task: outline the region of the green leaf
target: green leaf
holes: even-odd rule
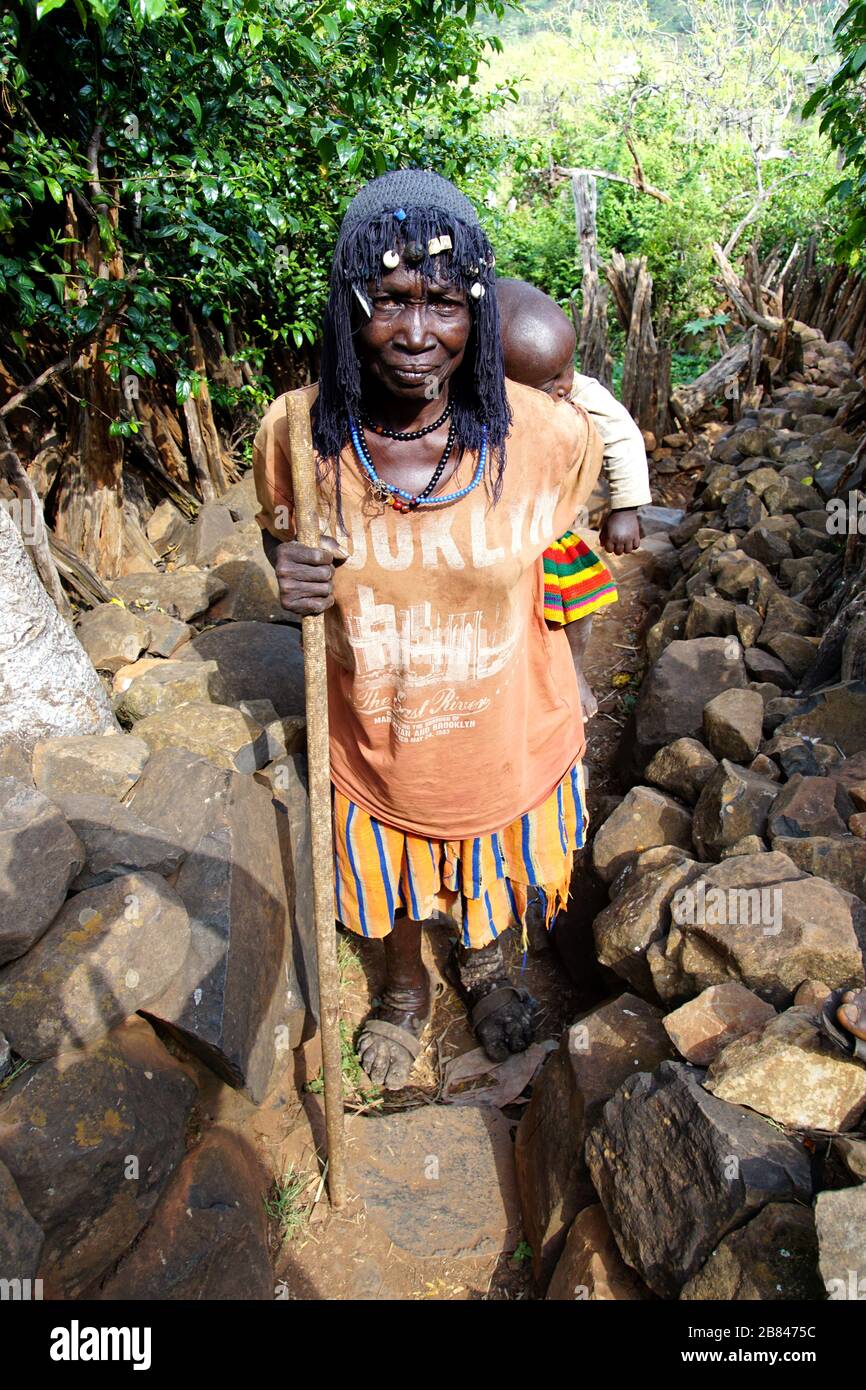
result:
[[[202,109],[201,104],[198,98],[194,93],[188,92],[182,93],[182,101],[193,114],[197,124],[200,124],[202,119]]]
[[[60,8],[65,2],[65,0],[40,0],[36,7],[36,12],[37,20],[40,20],[53,11]]]
[[[57,180],[51,177],[46,177],[45,184],[48,191],[56,203],[60,204],[63,200],[63,191],[61,186]]]

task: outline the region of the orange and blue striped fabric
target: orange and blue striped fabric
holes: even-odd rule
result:
[[[543,552],[544,582],[544,616],[548,622],[563,624],[584,617],[617,600],[618,596],[616,586],[609,568],[586,544],[576,533],[568,532]]]
[[[370,938],[382,938],[391,931],[398,911],[420,922],[442,911],[457,920],[463,945],[482,948],[514,924],[523,929],[531,888],[539,892],[547,927],[567,901],[575,850],[583,846],[587,823],[582,765],[578,760],[542,805],[524,815],[499,832],[459,841],[420,838],[382,823],[334,788],[335,918],[351,931]]]

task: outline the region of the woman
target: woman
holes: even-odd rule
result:
[[[386,983],[381,1002],[359,1034],[359,1057],[371,1081],[393,1090],[407,1083],[431,1009],[430,982],[421,960],[421,925],[443,909],[460,917],[452,968],[478,1039],[495,1060],[524,1049],[532,1039],[532,1000],[506,975],[498,938],[510,925],[523,924],[531,886],[541,893],[549,923],[567,896],[574,849],[582,845],[585,826],[580,759],[586,747],[568,625],[554,631],[544,622],[544,550],[565,534],[598,475],[603,447],[585,412],[557,405],[537,391],[504,381],[492,251],[471,204],[451,183],[428,171],[404,170],[373,180],[349,204],[336,247],[324,328],[321,381],[309,394],[318,467],[322,546],[309,550],[294,541],[285,400],[270,407],[255,442],[254,465],[265,538],[285,609],[299,616],[326,611],[336,874],[336,916],[350,931],[385,939]]]

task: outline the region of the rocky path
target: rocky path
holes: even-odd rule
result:
[[[249,478],[186,524],[165,502],[147,520],[150,552],[111,585],[116,598],[78,616],[77,632],[112,699],[115,730],[0,746],[0,1275],[42,1280],[46,1298],[616,1299],[849,1297],[860,1285],[866,1193],[866,1069],[822,1036],[818,1014],[830,991],[862,983],[866,918],[866,704],[856,542],[827,525],[834,488],[864,485],[851,471],[864,421],[846,347],[813,336],[802,373],[730,428],[722,419],[654,451],[654,497],[641,550],[619,566],[620,601],[597,619],[588,665],[601,707],[589,730],[590,843],[551,941],[535,923],[525,964],[512,941],[512,964],[539,1002],[538,1040],[531,1053],[497,1069],[480,1069],[459,1002],[442,978],[448,928],[431,932],[425,950],[438,990],[430,1043],[405,1094],[378,1096],[352,1061],[352,1035],[381,988],[381,949],[341,939],[352,1204],[330,1213],[316,1151],[320,1113],[303,741],[302,659],[296,631],[284,624],[259,539]],[[852,631],[822,638],[845,583]]]

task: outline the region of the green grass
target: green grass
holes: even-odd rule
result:
[[[344,1097],[348,1100],[354,1100],[366,1106],[381,1105],[382,1095],[379,1087],[368,1085],[357,1056],[351,1026],[341,1018],[340,1023],[341,1057],[341,1068]],[[306,1090],[313,1094],[321,1094],[324,1089],[323,1073],[320,1067],[318,1075],[306,1085]]]
[[[9,1075],[0,1082],[0,1092],[6,1088],[32,1064],[29,1061],[22,1059],[14,1064]]]
[[[307,1224],[312,1207],[312,1201],[305,1203],[302,1197],[313,1181],[312,1175],[296,1171],[293,1164],[281,1178],[275,1178],[271,1192],[263,1198],[267,1216],[277,1227],[282,1242],[296,1238]]]

